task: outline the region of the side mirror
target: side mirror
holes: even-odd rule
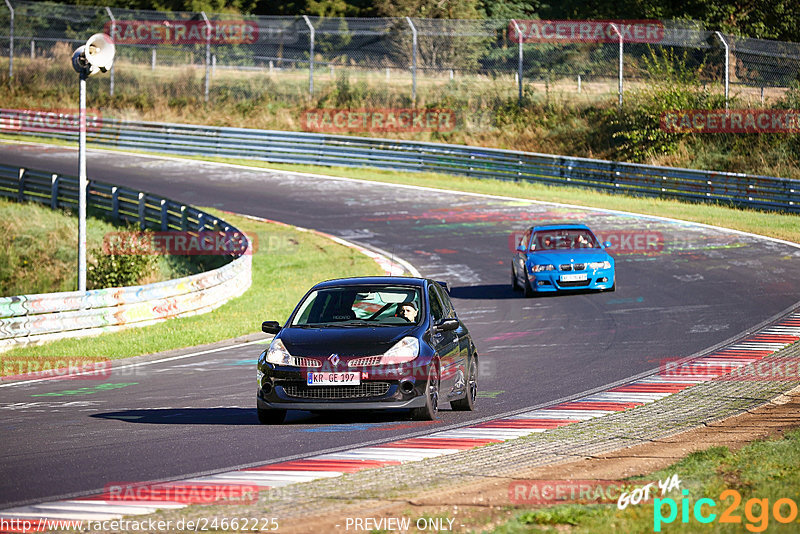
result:
[[[280,324],[276,321],[264,321],[261,326],[262,332],[269,334],[277,334],[281,328]]]
[[[612,246],[612,243],[610,241],[606,241],[603,243],[603,247],[606,248],[608,248]]]
[[[443,319],[443,321],[434,327],[436,331],[450,331],[455,330],[459,327],[459,323],[458,319],[453,318]]]

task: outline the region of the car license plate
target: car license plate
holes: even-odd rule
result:
[[[560,276],[560,281],[564,282],[583,281],[587,280],[587,273],[580,273],[578,274],[565,274]]]
[[[352,372],[307,372],[307,384],[311,386],[318,385],[360,385],[360,373]]]

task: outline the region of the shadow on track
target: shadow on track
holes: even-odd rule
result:
[[[129,410],[92,414],[92,418],[115,420],[131,423],[173,425],[222,425],[259,426],[255,409],[231,407],[232,408],[182,408]],[[347,411],[314,413],[296,410],[290,410],[282,426],[305,425],[314,425],[324,432],[327,426],[332,426],[331,431],[338,431],[342,425],[357,425],[363,430],[372,425],[382,426],[387,425],[401,425],[413,427],[438,424],[442,422],[411,422],[409,410],[398,410],[375,412]],[[441,412],[448,413],[448,409]]]

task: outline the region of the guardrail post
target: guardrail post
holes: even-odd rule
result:
[[[24,199],[25,176],[26,170],[25,168],[20,168],[18,175],[18,201],[22,202]]]
[[[204,228],[204,223],[203,218],[204,220],[204,215],[202,212],[198,214],[198,218],[197,231],[202,231]]]
[[[119,190],[117,186],[113,186],[111,190],[112,217],[113,222],[119,220]]]
[[[619,46],[618,69],[618,105],[621,110],[623,103],[623,50],[624,52],[623,35],[620,29],[616,24],[610,22],[609,26],[616,32],[619,37]]]
[[[207,33],[206,38],[205,70],[206,68],[205,77],[205,81],[204,98],[205,102],[209,102],[210,80],[210,45],[212,32],[212,28],[209,20],[204,11],[202,11],[201,14],[206,24]]]
[[[168,204],[166,199],[162,199],[160,203],[161,207],[161,231],[168,231]]]
[[[417,31],[410,17],[406,17],[406,20],[411,29],[412,33],[412,101],[416,103],[416,88],[417,84],[416,81],[417,59],[418,37]]]
[[[115,35],[116,25],[116,20],[110,8],[106,5],[105,9],[111,21],[111,31],[112,41]],[[115,71],[114,63],[112,63],[110,71],[110,78],[109,95],[114,96],[115,79],[114,75]]]
[[[729,81],[730,73],[729,68],[730,48],[728,43],[721,32],[715,30],[715,34],[720,41],[723,45],[725,52],[724,82],[725,108],[727,111],[729,104]]]
[[[303,18],[308,28],[310,33],[309,42],[309,96],[313,97],[314,89],[314,80],[313,76],[314,70],[314,56],[315,34],[315,29],[306,15],[303,15]]]
[[[182,231],[186,231],[188,227],[188,224],[187,209],[186,205],[181,205],[180,209],[181,215],[181,222],[180,226]]]
[[[146,227],[145,222],[146,193],[142,192],[138,192],[138,218],[139,222],[140,230],[144,230]]]
[[[512,22],[514,26],[517,37],[518,45],[518,73],[517,77],[518,81],[518,99],[521,105],[523,96],[523,39],[521,30],[516,20],[512,18]]]
[[[51,174],[51,209],[57,209],[58,203],[59,179],[58,174]]]
[[[5,3],[8,8],[10,12],[9,42],[9,79],[13,78],[13,61],[14,39],[14,31],[15,13],[13,8],[9,1],[10,0],[5,0]]]

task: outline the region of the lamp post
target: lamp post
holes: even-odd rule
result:
[[[78,276],[78,290],[86,293],[86,213],[87,195],[86,156],[86,78],[98,72],[106,72],[112,67],[115,50],[115,46],[111,38],[107,34],[98,33],[89,38],[86,45],[79,47],[72,56],[72,64],[75,71],[80,75],[79,121],[79,196],[78,209],[79,213]]]

